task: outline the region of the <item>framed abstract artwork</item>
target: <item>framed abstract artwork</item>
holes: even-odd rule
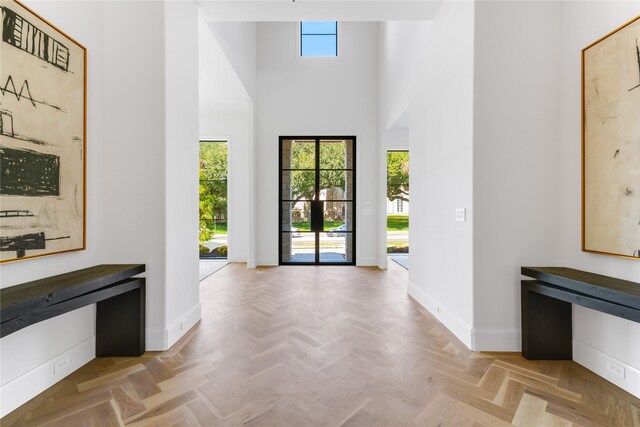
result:
[[[582,50],[582,251],[640,259],[640,15]]]
[[[0,0],[2,16],[2,39],[0,49],[0,262],[5,262],[85,249],[86,115],[86,49],[54,26],[15,0]]]

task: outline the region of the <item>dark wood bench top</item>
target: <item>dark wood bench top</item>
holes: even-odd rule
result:
[[[521,267],[521,274],[555,286],[561,288],[605,301],[614,303],[640,310],[640,283],[615,278],[574,269],[563,267]]]
[[[65,301],[113,284],[141,273],[145,271],[145,264],[103,264],[67,273],[49,277],[5,288],[0,290],[0,322],[6,322],[27,312],[39,309]]]

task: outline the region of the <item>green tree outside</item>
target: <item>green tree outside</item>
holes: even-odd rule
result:
[[[205,242],[213,238],[214,234],[226,234],[227,204],[227,175],[228,171],[227,156],[227,142],[200,142],[199,196],[200,194],[199,210],[200,215],[199,226],[199,239],[201,243]],[[224,226],[221,227],[216,225],[216,220],[224,220]]]
[[[388,151],[387,156],[387,199],[392,202],[398,199],[409,203],[409,151]],[[409,228],[409,215],[387,215],[387,230],[389,233],[387,239],[387,253],[409,253],[407,237],[401,237],[393,233],[397,231],[407,231]]]
[[[292,171],[292,198],[297,202],[301,200],[313,200],[315,192],[315,172],[311,170],[315,168],[316,164],[315,155],[315,144],[309,143],[294,143],[292,146],[292,169],[310,169],[307,171]],[[335,188],[344,189],[345,185],[345,175],[347,172],[340,170],[322,170],[325,169],[345,169],[345,148],[344,143],[320,143],[320,190],[329,190]]]
[[[390,201],[398,199],[409,202],[409,151],[389,151],[387,155],[387,196]]]

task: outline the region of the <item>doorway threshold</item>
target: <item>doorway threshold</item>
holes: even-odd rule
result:
[[[219,270],[225,266],[229,263],[227,260],[213,260],[199,259],[199,281],[201,281]]]
[[[409,255],[407,254],[396,254],[398,255],[393,255],[389,256],[390,259],[407,270],[409,270]]]

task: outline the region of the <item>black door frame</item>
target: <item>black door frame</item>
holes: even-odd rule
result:
[[[278,257],[279,265],[339,265],[354,266],[356,263],[356,195],[356,184],[357,180],[356,175],[356,136],[334,136],[279,136],[278,164]],[[282,237],[284,232],[282,229],[283,212],[282,205],[287,202],[282,200],[282,176],[283,172],[282,157],[283,140],[315,140],[316,152],[316,183],[315,188],[316,196],[316,200],[319,200],[320,184],[319,186],[320,159],[319,152],[321,140],[352,140],[352,168],[345,168],[344,171],[352,171],[352,192],[353,196],[350,201],[352,204],[352,231],[348,232],[352,237],[352,262],[321,262],[319,257],[320,251],[319,240],[320,232],[315,232],[315,262],[283,262],[282,257]]]

